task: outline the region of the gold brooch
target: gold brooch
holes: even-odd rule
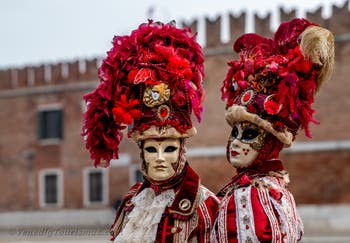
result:
[[[144,91],[143,102],[146,106],[151,107],[157,106],[162,104],[168,101],[170,97],[170,89],[169,89],[167,84],[163,83],[158,83],[160,84],[152,85],[148,85]]]

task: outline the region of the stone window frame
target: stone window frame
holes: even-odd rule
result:
[[[85,167],[83,170],[83,203],[85,207],[89,207],[98,206],[104,205],[102,206],[108,205],[109,195],[109,177],[108,168]],[[102,176],[102,201],[98,202],[94,202],[90,201],[89,179],[89,174],[95,172],[101,172]]]
[[[58,144],[63,140],[64,134],[64,116],[63,107],[62,105],[58,103],[53,103],[55,104],[50,104],[40,105],[37,109],[37,138],[41,145],[53,145]],[[60,117],[61,118],[60,123],[61,127],[60,136],[56,137],[50,138],[41,137],[42,133],[41,129],[43,129],[41,126],[40,114],[45,112],[49,112],[51,111],[59,111],[61,112]]]
[[[63,170],[59,168],[51,168],[47,169],[43,169],[39,171],[39,206],[42,208],[59,208],[63,207],[64,198],[64,194],[63,189],[64,191],[63,180]],[[45,177],[49,175],[56,175],[57,177],[57,202],[55,203],[47,203],[45,200],[46,195],[45,194]]]

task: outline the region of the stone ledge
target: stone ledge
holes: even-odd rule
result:
[[[112,224],[114,220],[115,211],[112,209],[83,209],[79,210],[35,211],[21,212],[6,212],[0,213],[0,231],[29,228],[68,227],[89,227],[103,228]],[[350,236],[350,204],[345,204],[341,205],[301,205],[297,207],[305,227],[305,237],[338,236]]]

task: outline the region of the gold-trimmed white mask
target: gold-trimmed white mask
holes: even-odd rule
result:
[[[263,129],[250,122],[240,122],[242,123],[237,123],[233,125],[232,130],[230,137],[228,141],[228,156],[229,161],[234,167],[239,168],[243,168],[247,167],[255,160],[258,155],[260,150],[264,144],[266,133]]]

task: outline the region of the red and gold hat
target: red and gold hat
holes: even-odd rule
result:
[[[235,122],[249,121],[263,128],[276,137],[286,146],[290,146],[300,128],[305,130],[306,135],[310,138],[309,122],[318,123],[313,117],[315,111],[312,107],[314,96],[324,81],[330,78],[334,64],[334,38],[332,32],[304,19],[295,19],[289,22],[282,23],[274,35],[273,39],[265,38],[256,34],[245,34],[236,40],[233,47],[235,52],[239,53],[239,59],[227,63],[230,67],[222,86],[222,99],[226,101],[226,120],[232,126]]]
[[[176,28],[172,23],[166,24],[150,21],[148,23],[142,24],[128,36],[116,36],[113,40],[113,46],[106,56],[99,70],[100,85],[91,93],[83,97],[89,106],[84,118],[83,135],[86,135],[86,145],[96,166],[103,160],[108,165],[110,160],[118,157],[118,148],[123,136],[122,130],[128,127],[128,136],[138,141],[150,138],[160,138],[164,137],[181,138],[190,137],[196,133],[196,129],[192,125],[191,116],[192,112],[200,122],[204,95],[202,81],[204,74],[203,65],[204,61],[201,47],[196,41],[195,36],[188,28],[182,29]]]

